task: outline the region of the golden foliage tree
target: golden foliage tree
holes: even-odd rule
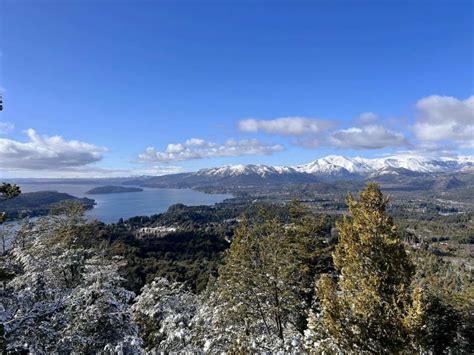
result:
[[[365,191],[361,192],[358,202],[350,194],[347,201],[351,218],[345,217],[342,222],[337,224],[339,232],[339,243],[333,256],[335,267],[339,275],[336,280],[328,274],[322,275],[317,289],[321,308],[321,325],[334,347],[343,351],[379,353],[396,353],[404,348],[407,336],[404,321],[409,303],[409,289],[413,271],[413,267],[397,234],[392,218],[386,214],[386,206],[388,199],[383,196],[377,184],[371,182]]]

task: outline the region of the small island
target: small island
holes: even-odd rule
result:
[[[86,194],[109,194],[118,193],[137,192],[141,192],[144,190],[141,188],[136,187],[132,187],[116,186],[109,185],[107,186],[102,186],[94,188],[86,192]]]

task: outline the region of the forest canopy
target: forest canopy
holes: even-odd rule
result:
[[[349,215],[338,221],[313,212],[297,201],[281,206],[262,205],[222,213],[222,219],[218,219],[210,206],[189,216],[185,206],[175,206],[166,214],[107,225],[86,219],[83,205],[70,201],[57,208],[49,215],[23,224],[16,234],[11,247],[1,257],[1,344],[3,352],[58,353],[124,352],[137,355],[147,352],[204,352],[401,353],[425,352],[442,353],[467,353],[472,345],[473,288],[470,274],[463,266],[444,261],[439,257],[405,242],[387,210],[389,202],[374,183],[356,197],[348,196]],[[135,232],[139,226],[151,224],[180,226],[175,231],[161,237],[140,236]]]

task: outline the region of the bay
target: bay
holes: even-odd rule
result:
[[[115,193],[111,194],[96,194],[90,195],[85,193],[91,189],[102,185],[84,184],[61,184],[39,183],[30,183],[26,184],[20,184],[21,192],[54,191],[66,193],[76,197],[87,197],[95,200],[96,204],[92,210],[88,210],[86,214],[92,219],[97,219],[106,223],[112,223],[116,222],[121,218],[125,219],[136,216],[147,216],[164,212],[172,205],[180,203],[188,206],[205,205],[213,205],[231,197],[232,199],[232,195],[224,194],[209,194],[189,189],[165,189],[143,188],[144,191],[140,192]]]

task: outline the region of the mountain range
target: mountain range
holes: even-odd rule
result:
[[[474,156],[449,157],[431,158],[415,155],[401,155],[370,159],[357,157],[353,158],[332,155],[317,160],[308,164],[297,166],[296,171],[325,176],[344,175],[353,174],[363,176],[376,176],[388,174],[408,174],[413,173],[430,174],[465,171],[474,168]]]
[[[158,187],[202,187],[218,185],[237,186],[244,186],[264,184],[306,183],[338,180],[357,179],[361,180],[368,179],[395,179],[403,177],[432,176],[453,173],[474,173],[474,156],[428,158],[423,156],[407,154],[371,159],[356,157],[349,157],[333,155],[318,159],[307,164],[292,166],[244,165],[228,165],[220,167],[203,169],[196,172],[184,173],[136,179],[126,182],[130,184],[136,184],[141,186]]]

